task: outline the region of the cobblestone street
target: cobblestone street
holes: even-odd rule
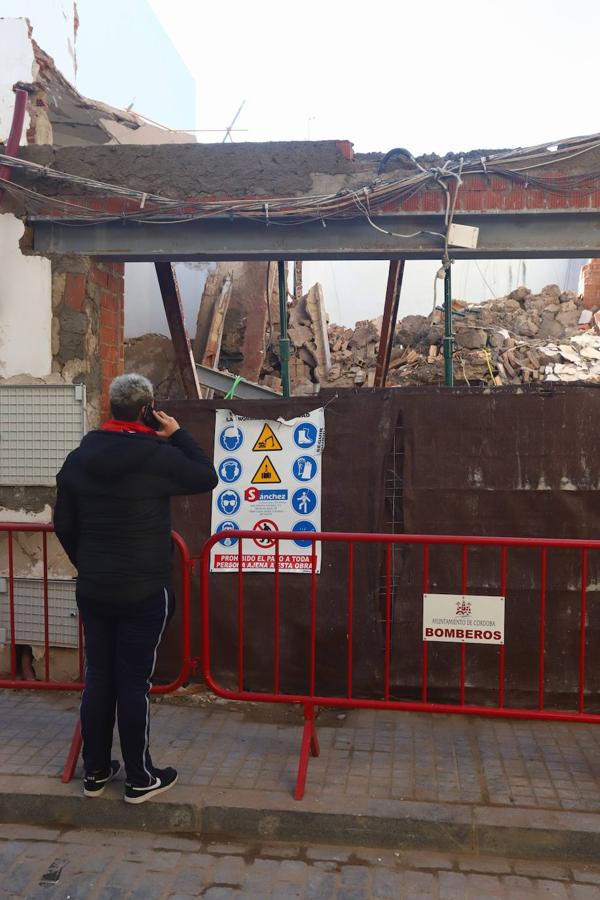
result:
[[[589,900],[600,897],[600,866],[570,865],[422,852],[396,852],[359,848],[313,847],[282,844],[252,845],[203,843],[192,838],[122,832],[94,831],[60,831],[26,826],[0,826],[0,896],[5,900],[94,900],[189,900],[194,897],[221,900],[236,897],[254,900],[395,900],[399,898],[437,898],[441,900],[472,898],[508,898],[542,897]]]

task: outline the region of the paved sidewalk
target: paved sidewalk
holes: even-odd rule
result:
[[[576,866],[426,852],[397,852],[364,848],[350,849],[279,844],[220,844],[179,837],[99,831],[59,831],[27,826],[0,826],[0,895],[8,900],[187,900],[201,896],[207,900],[412,900],[419,897],[435,900],[462,900],[544,898],[567,900],[600,900],[600,865]]]
[[[241,830],[270,827],[257,818],[259,811],[277,811],[279,817],[269,836],[288,839],[300,813],[321,814],[325,840],[337,826],[324,816],[338,816],[340,827],[353,830],[355,843],[368,842],[368,829],[378,822],[385,834],[385,820],[420,822],[446,822],[456,829],[448,839],[474,844],[497,840],[493,828],[511,829],[511,841],[519,843],[526,829],[537,828],[549,853],[557,834],[573,842],[572,834],[585,834],[589,849],[600,837],[600,729],[593,725],[489,719],[455,716],[357,710],[343,713],[323,709],[317,723],[322,756],[310,762],[305,799],[297,804],[291,797],[296,775],[302,723],[301,709],[238,706],[219,703],[177,704],[153,703],[152,746],[156,764],[177,766],[181,783],[164,797],[171,804],[203,805],[203,828],[227,829],[233,820],[225,820],[223,810],[236,807]],[[80,785],[62,786],[59,781],[80,702],[76,695],[25,691],[0,691],[0,790],[7,805],[10,792],[73,797]],[[432,847],[440,834],[424,836]],[[119,798],[119,787],[113,786],[114,801]]]

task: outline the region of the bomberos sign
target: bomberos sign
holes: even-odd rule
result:
[[[504,643],[505,596],[491,596],[436,594],[426,593],[423,599],[423,641],[432,641],[500,645]]]

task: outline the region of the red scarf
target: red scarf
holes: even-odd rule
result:
[[[153,429],[140,422],[131,422],[113,419],[107,421],[101,426],[101,430],[113,432],[141,433],[145,434],[156,435],[156,431]]]

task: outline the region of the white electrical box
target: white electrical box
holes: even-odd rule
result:
[[[449,226],[448,233],[448,245],[468,249],[477,248],[479,232],[479,228],[460,224],[453,223]]]

